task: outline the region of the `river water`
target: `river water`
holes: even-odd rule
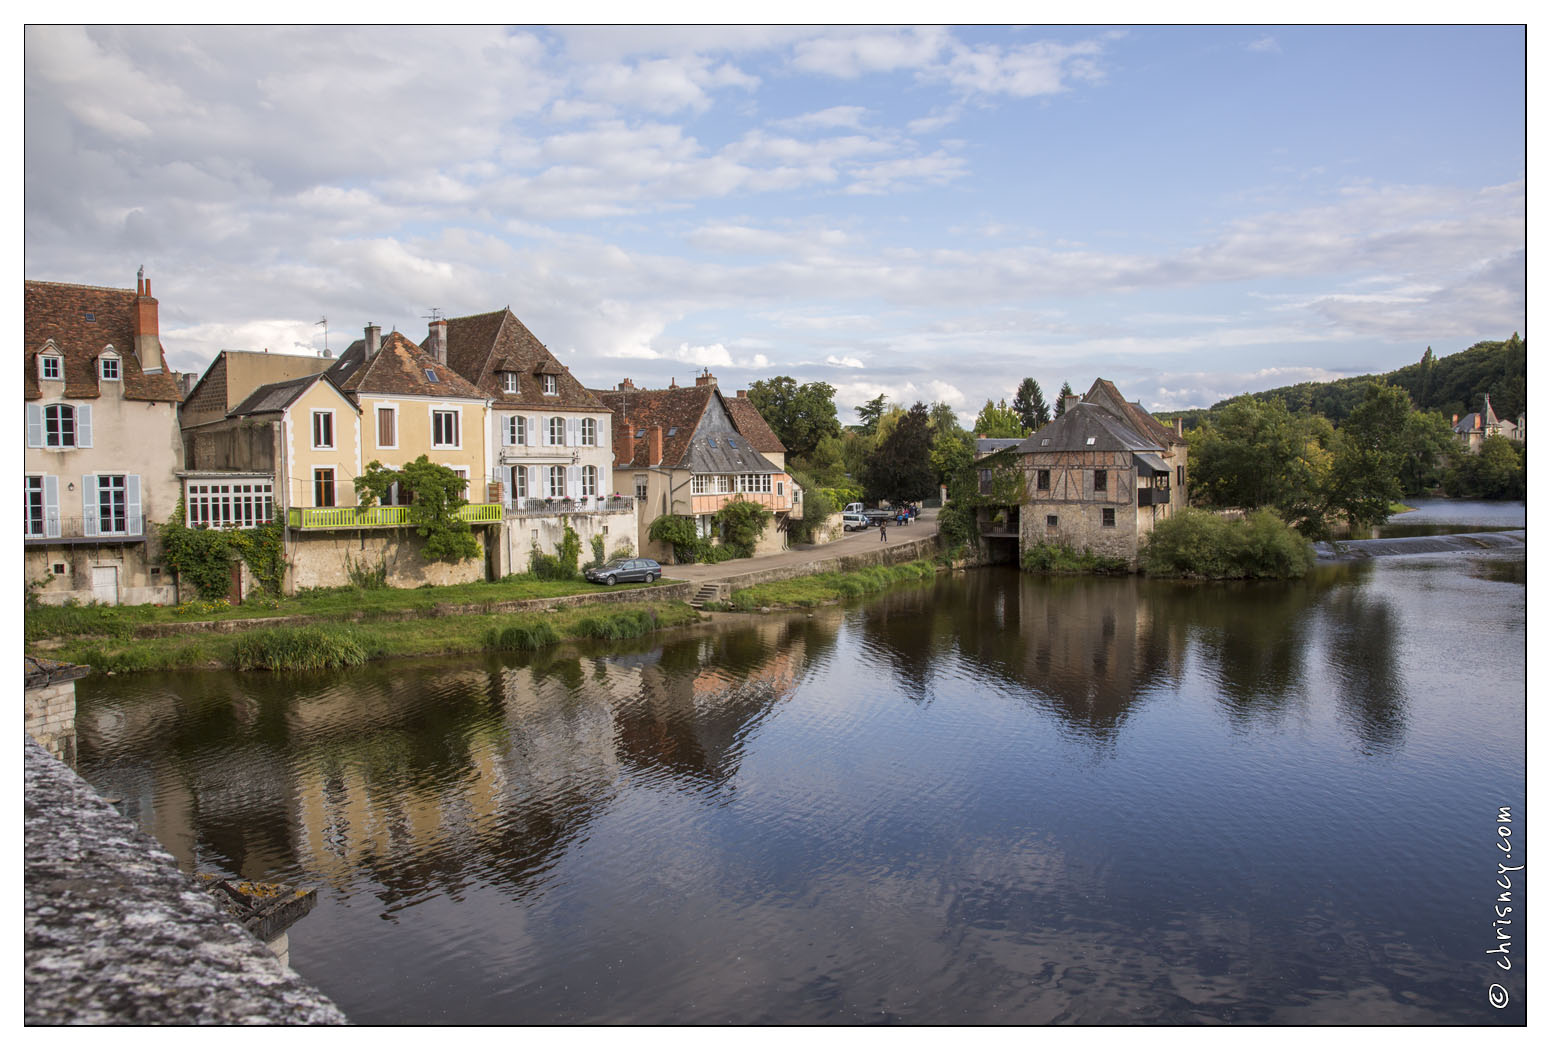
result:
[[[319,906],[291,931],[291,964],[360,1023],[774,1022],[1029,1023],[1522,1023],[1526,956],[1517,923],[1496,929],[1500,807],[1511,807],[1508,865],[1520,863],[1525,799],[1525,588],[1522,551],[1402,557],[1324,566],[1295,584],[1196,585],[1133,579],[1036,579],[1002,568],[968,571],[809,615],[736,617],[630,646],[560,648],[532,658],[401,661],[316,677],[217,673],[87,679],[80,684],[79,770],[193,869],[319,886]],[[1508,873],[1516,919],[1522,873]],[[1509,1006],[1488,1006],[1495,983]]]

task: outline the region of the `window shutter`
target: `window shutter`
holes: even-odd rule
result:
[[[567,468],[567,491],[566,495],[573,498],[580,495],[580,467],[573,465]]]
[[[125,480],[126,508],[127,512],[126,528],[130,535],[140,535],[143,531],[140,476],[136,475],[126,475]]]
[[[541,469],[537,467],[531,467],[528,469],[529,475],[529,494],[530,498],[541,497],[545,495],[542,485]]]
[[[45,522],[44,523],[44,537],[55,538],[61,537],[61,528],[59,512],[58,489],[58,476],[46,475],[43,480]]]
[[[527,445],[532,446],[542,444],[539,429],[539,417],[530,417],[528,420]]]
[[[92,418],[90,405],[83,405],[76,408],[76,443],[79,448],[92,448]]]
[[[578,421],[574,418],[568,418],[566,421],[567,445],[572,447],[580,445],[577,432],[578,428]]]
[[[84,475],[83,480],[82,492],[83,526],[83,536],[98,536],[97,521],[98,510],[97,489],[97,479],[95,475]]]
[[[32,448],[41,448],[44,444],[43,409],[42,405],[29,403],[26,408],[27,445]]]

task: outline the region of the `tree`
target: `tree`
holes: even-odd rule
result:
[[[835,390],[830,384],[817,381],[799,385],[789,376],[779,376],[772,379],[756,381],[749,387],[748,398],[787,449],[788,456],[803,457],[811,455],[822,439],[840,435],[840,427],[834,400]]]
[[[394,485],[412,494],[409,515],[410,523],[426,542],[423,553],[428,560],[456,562],[479,556],[480,548],[469,523],[456,515],[457,510],[469,503],[464,495],[468,481],[450,468],[429,461],[429,457],[423,454],[400,470],[385,468],[379,461],[372,461],[354,482],[360,495],[359,506],[364,509],[382,501]]]
[[[1449,473],[1446,484],[1450,496],[1489,499],[1525,499],[1526,475],[1523,445],[1498,435],[1489,435],[1483,440],[1479,453],[1471,454],[1461,449],[1456,453],[1455,466]]]
[[[1443,478],[1449,456],[1458,446],[1449,422],[1440,412],[1411,412],[1403,428],[1401,446],[1401,479],[1404,492],[1408,495],[1420,494],[1438,485]]]
[[[947,402],[937,401],[931,407],[929,413],[929,425],[935,437],[945,432],[959,432],[963,430],[958,423],[957,415]]]
[[[1051,418],[1049,407],[1046,403],[1041,389],[1037,381],[1031,377],[1026,377],[1022,381],[1016,393],[1012,406],[1019,416],[1027,433],[1032,433],[1050,422]]]
[[[860,429],[863,434],[870,435],[874,433],[881,418],[886,410],[888,402],[886,395],[880,393],[877,397],[861,405],[853,406],[861,421]]]
[[[1303,458],[1307,435],[1281,401],[1263,402],[1245,394],[1228,403],[1211,422],[1190,433],[1190,461],[1193,493],[1205,505],[1249,510],[1298,500],[1308,479],[1295,477],[1294,467]]]
[[[1403,436],[1405,424],[1412,411],[1409,395],[1399,387],[1369,383],[1362,399],[1339,429],[1330,471],[1325,485],[1324,502],[1327,514],[1341,514],[1357,528],[1380,525],[1390,517],[1392,507],[1404,495],[1400,479],[1403,462]]]
[[[973,431],[974,435],[992,438],[1021,438],[1027,436],[1022,421],[1017,412],[1009,408],[1004,398],[999,404],[993,404],[989,398],[974,422]]]
[[[892,503],[922,500],[932,494],[936,476],[930,459],[931,441],[928,410],[923,403],[917,401],[896,423],[867,460],[861,479],[869,500],[886,500]]]
[[[1064,381],[1059,394],[1056,405],[1054,409],[1055,416],[1060,416],[1064,414],[1065,409],[1066,399],[1074,393],[1069,382]]]
[[[849,478],[846,467],[844,438],[840,436],[826,436],[820,440],[811,455],[789,457],[788,463],[794,471],[801,471],[812,479],[817,485],[831,487],[843,485]]]
[[[932,440],[929,457],[938,485],[946,485],[957,473],[970,467],[974,463],[975,449],[973,438],[960,427],[953,430],[939,429]]]

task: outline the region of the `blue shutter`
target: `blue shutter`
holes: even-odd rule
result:
[[[76,408],[76,443],[78,448],[91,448],[93,444],[92,437],[91,405],[83,405]]]
[[[61,527],[59,511],[58,488],[58,476],[46,475],[43,480],[44,508],[44,536],[50,538],[57,538],[61,536]]]
[[[125,480],[126,510],[127,511],[126,530],[129,535],[140,535],[143,531],[140,476],[136,475],[126,475]]]
[[[44,446],[43,406],[36,404],[28,403],[26,409],[27,446],[33,448],[40,448]]]
[[[98,510],[97,487],[97,479],[95,475],[84,475],[83,479],[82,494],[82,510],[83,536],[98,536],[97,520]]]

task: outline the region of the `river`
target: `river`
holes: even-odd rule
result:
[[[320,905],[291,932],[290,963],[360,1023],[1523,1023],[1525,954],[1517,923],[1493,928],[1500,893],[1519,909],[1521,873],[1498,874],[1504,850],[1522,847],[1525,794],[1525,586],[1523,550],[1400,557],[1326,566],[1295,584],[1196,585],[1135,579],[1037,579],[1003,568],[966,571],[811,615],[733,617],[634,645],[562,648],[529,658],[400,661],[316,676],[210,673],[85,679],[79,688],[79,770],[191,869],[320,886]],[[1488,1006],[1494,983],[1509,1004]]]

